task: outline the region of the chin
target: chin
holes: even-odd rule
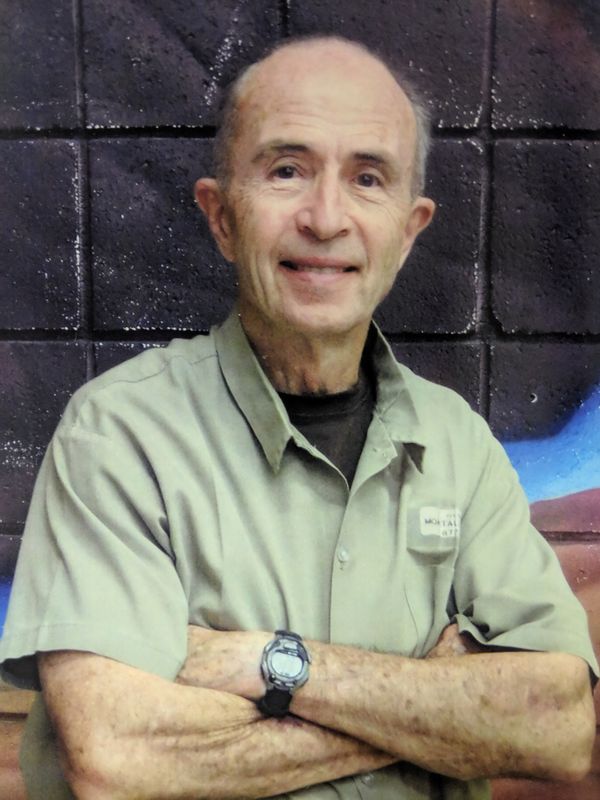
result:
[[[359,318],[344,311],[338,308],[318,309],[297,311],[286,316],[286,325],[289,329],[305,335],[338,336],[346,334],[358,327],[368,327],[371,318]]]

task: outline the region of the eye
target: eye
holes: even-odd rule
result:
[[[273,177],[279,178],[284,180],[293,178],[297,176],[297,170],[295,166],[287,164],[289,165],[282,165],[275,168],[271,173]]]
[[[376,174],[370,173],[360,173],[356,179],[357,183],[362,187],[369,188],[383,185],[380,179]]]

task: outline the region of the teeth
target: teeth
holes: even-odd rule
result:
[[[325,267],[323,268],[302,266],[296,268],[300,271],[312,273],[327,274],[335,274],[339,272],[339,270],[335,268],[329,268]]]
[[[340,272],[346,272],[353,271],[354,267],[337,268],[335,267],[315,267],[299,265],[287,260],[283,260],[280,262],[284,267],[298,271],[322,274],[337,274]]]

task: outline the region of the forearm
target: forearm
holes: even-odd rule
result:
[[[499,653],[417,660],[312,642],[308,644],[313,658],[310,681],[293,699],[292,711],[300,717],[349,734],[424,768],[454,777],[465,778],[513,774],[573,780],[587,771],[595,727],[587,669],[582,661],[560,654],[526,653]],[[577,680],[570,678],[576,665]]]
[[[252,702],[227,693],[174,684],[118,663],[87,654],[55,653],[40,658],[46,701],[58,733],[66,775],[77,797],[86,800],[158,798],[165,800],[181,798],[263,797],[386,765],[395,759],[349,737],[292,716],[282,721],[263,719]],[[67,721],[62,710],[67,706],[72,710]],[[85,696],[78,697],[79,686],[85,687]],[[74,722],[72,708],[79,708]]]

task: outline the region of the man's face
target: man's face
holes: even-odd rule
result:
[[[239,104],[241,126],[233,147],[231,180],[224,203],[218,240],[224,255],[238,266],[240,311],[248,330],[256,319],[281,332],[295,332],[310,336],[343,335],[354,329],[365,330],[377,305],[389,291],[419,231],[429,222],[434,204],[424,198],[412,199],[410,189],[415,141],[414,115],[404,94],[384,68],[365,55],[343,45],[326,50],[313,44],[282,51],[262,64]]]

